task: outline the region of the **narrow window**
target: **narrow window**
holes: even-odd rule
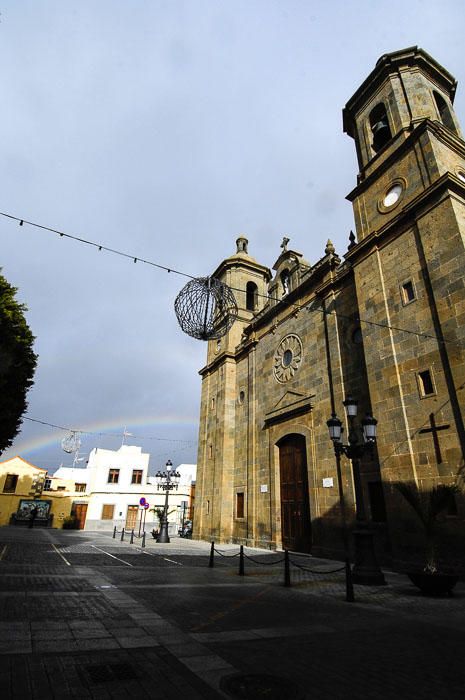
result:
[[[52,486],[51,485],[52,481],[51,478],[45,478],[44,487],[44,491],[48,491],[52,490]]]
[[[401,285],[401,289],[402,301],[403,305],[406,305],[413,301],[416,297],[415,290],[412,280],[411,282],[410,280],[405,282]]]
[[[134,484],[141,484],[142,480],[143,470],[133,469],[131,483]]]
[[[211,411],[214,412],[215,410],[215,399],[213,396],[211,399]]]
[[[85,492],[86,490],[86,484],[84,483],[75,483],[75,491],[78,492]]]
[[[208,455],[210,459],[213,457],[213,449],[211,443],[208,447]]]
[[[378,481],[379,482],[368,482],[368,489],[372,522],[386,522],[387,518],[382,483]]]
[[[456,128],[449,108],[445,100],[440,94],[433,90],[433,93],[439,115],[441,122],[448,128],[456,134]]]
[[[112,483],[117,484],[119,480],[119,474],[120,470],[118,469],[109,469],[108,483]]]
[[[435,390],[432,377],[430,370],[426,370],[418,373],[418,380],[420,396],[424,397],[435,394]]]
[[[6,493],[14,493],[16,489],[18,479],[18,475],[8,474],[7,474],[4,485],[3,492]]]
[[[209,514],[210,512],[210,500],[207,499],[206,502],[206,513]]]
[[[102,508],[102,520],[111,520],[113,519],[114,511],[114,505],[112,504],[104,504]]]
[[[64,486],[58,486],[57,489],[57,491],[65,491],[66,489],[66,487]]]
[[[248,282],[246,286],[246,309],[252,311],[256,310],[258,303],[258,289],[257,285],[253,282]]]
[[[243,492],[239,492],[237,493],[236,494],[236,517],[239,518],[244,518],[244,494]]]
[[[376,154],[384,145],[388,143],[392,136],[385,106],[383,103],[378,103],[370,113],[369,117],[369,121],[373,138],[372,147]]]

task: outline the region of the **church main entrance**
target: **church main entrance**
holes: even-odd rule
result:
[[[301,552],[311,552],[311,525],[309,501],[305,437],[293,433],[281,439],[278,444],[279,452],[281,492],[282,545],[284,549]]]

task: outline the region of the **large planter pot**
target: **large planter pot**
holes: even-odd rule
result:
[[[421,591],[423,595],[428,596],[436,597],[448,595],[452,595],[452,591],[459,579],[457,575],[441,573],[416,572],[407,574],[410,579]]]

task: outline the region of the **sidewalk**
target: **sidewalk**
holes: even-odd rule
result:
[[[102,533],[73,531],[0,528],[0,698],[47,700],[51,698],[124,698],[143,694],[148,698],[273,698],[366,699],[373,698],[458,699],[464,696],[465,676],[462,659],[465,623],[465,585],[459,582],[454,598],[424,599],[402,575],[386,573],[388,585],[381,587],[355,587],[356,602],[345,603],[344,572],[324,573],[339,568],[332,562],[305,557],[305,570],[291,566],[292,588],[283,587],[283,563],[281,553],[245,548],[245,576],[239,576],[238,545],[217,545],[213,568],[208,567],[210,543],[173,538],[170,544],[160,545],[147,536],[145,549]]]

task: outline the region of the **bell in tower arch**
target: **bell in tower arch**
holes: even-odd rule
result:
[[[378,152],[392,137],[387,116],[385,107],[383,103],[379,103],[370,113],[370,124],[373,137],[373,143],[372,145],[375,152]]]

